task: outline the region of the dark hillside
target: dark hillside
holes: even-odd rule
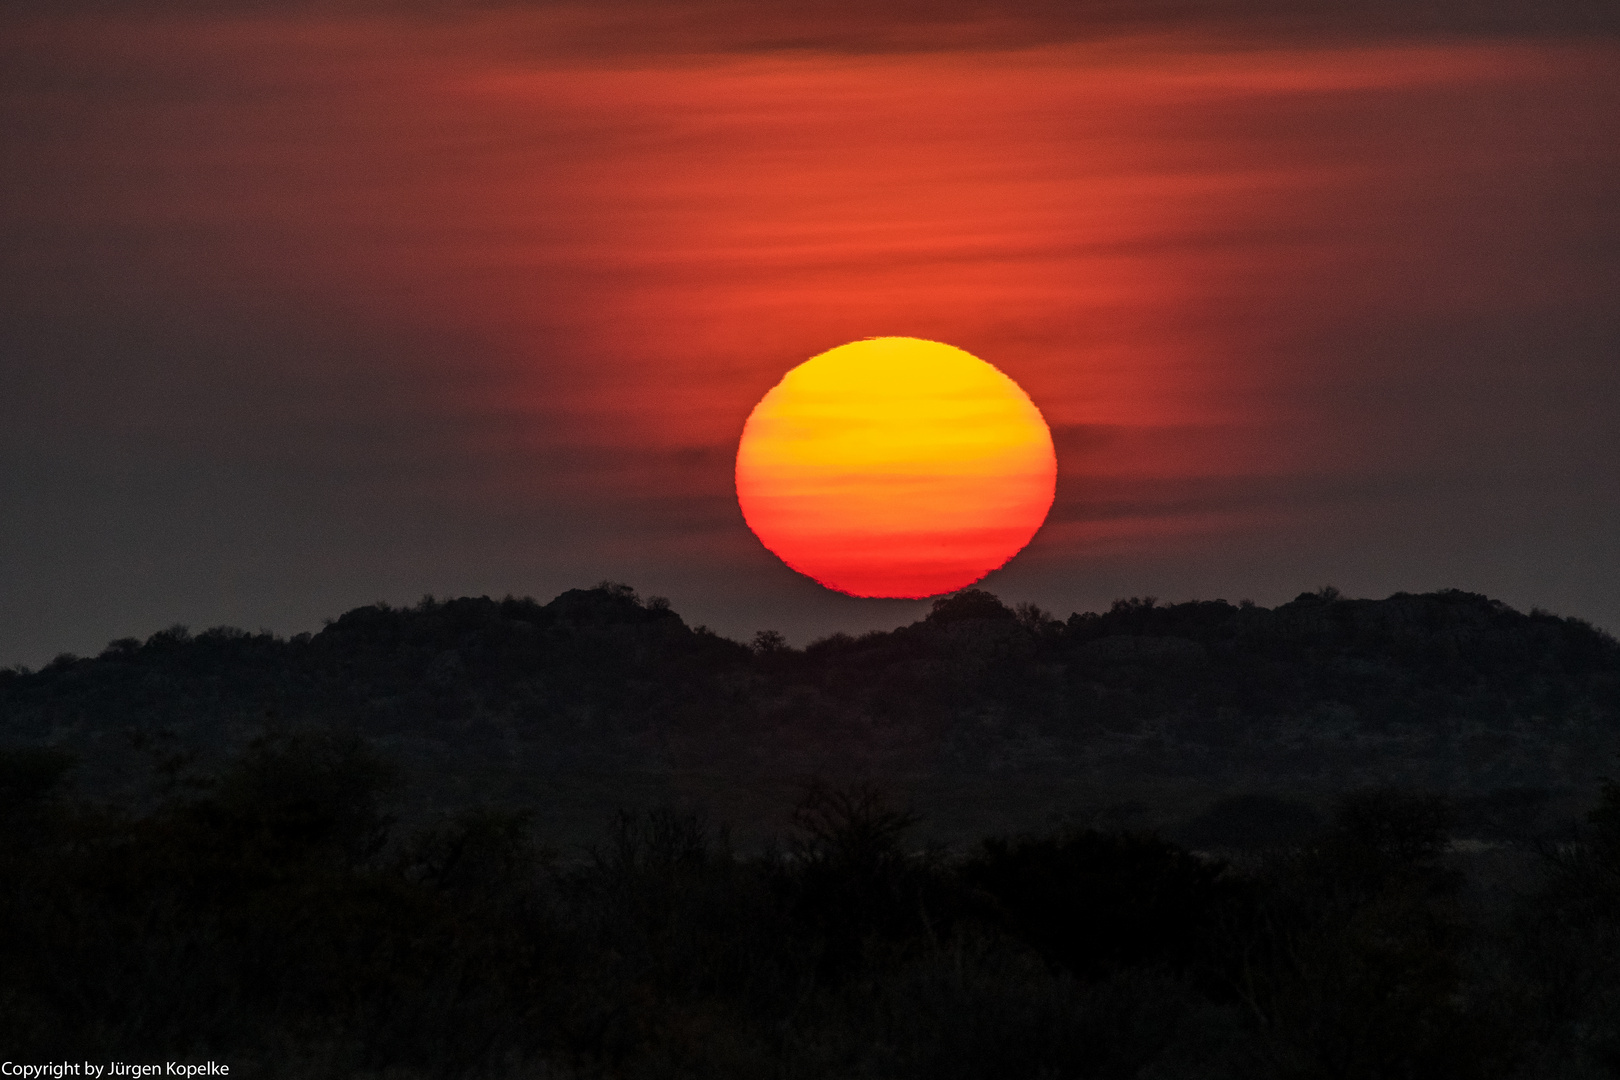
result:
[[[363,737],[399,761],[437,807],[522,796],[555,778],[606,775],[668,797],[670,777],[704,776],[701,786],[763,777],[874,776],[965,791],[978,784],[1076,792],[1179,785],[1208,797],[1250,789],[1321,795],[1369,783],[1404,783],[1474,800],[1485,814],[1517,798],[1521,820],[1558,791],[1589,791],[1620,745],[1620,644],[1590,625],[1456,591],[1352,601],[1325,589],[1272,609],[1215,601],[1165,605],[1134,599],[1060,621],[1028,605],[1016,611],[977,589],[939,600],[927,618],[891,632],[826,638],[799,650],[764,632],[748,647],[687,624],[661,600],[644,602],[625,586],[604,585],[551,600],[429,599],[406,610],[379,605],[349,611],[319,632],[287,639],[220,628],[191,636],[182,627],[112,644],[96,658],[61,657],[38,672],[0,671],[0,736],[7,745],[51,746],[79,758],[78,783],[89,793],[138,799],[238,750],[264,729],[332,729]]]

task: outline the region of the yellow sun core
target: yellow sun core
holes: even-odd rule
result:
[[[951,345],[908,337],[881,337],[848,343],[794,367],[756,406],[745,425],[736,460],[736,490],[745,521],[766,547],[794,569],[835,590],[863,597],[923,597],[961,589],[1001,566],[1028,543],[1043,524],[1054,498],[1056,466],[1050,431],[1036,406],[1016,383],[993,366]]]

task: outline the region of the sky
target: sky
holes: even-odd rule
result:
[[[0,665],[35,664],[176,624],[300,632],[359,604],[464,595],[549,597],[609,578],[667,598],[688,620],[740,639],[774,628],[794,642],[912,622],[928,602],[853,599],[787,570],[745,527],[732,483],[737,441],[753,405],[794,365],[846,341],[894,334],[949,342],[991,362],[1022,386],[1053,428],[1058,494],[1045,528],[983,588],[1066,615],[1130,596],[1278,603],[1328,584],[1356,597],[1455,587],[1620,628],[1620,16],[1601,2],[981,2],[227,3],[19,0],[0,14]]]

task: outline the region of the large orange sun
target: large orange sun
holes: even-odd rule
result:
[[[992,365],[947,344],[906,337],[885,337],[852,342],[816,356],[793,369],[756,405],[744,428],[736,462],[736,487],[744,519],[760,540],[789,566],[829,588],[862,597],[925,597],[964,588],[1001,566],[1026,545],[1042,525],[1054,498],[1056,466],[1051,434],[1040,412],[1020,387]]]

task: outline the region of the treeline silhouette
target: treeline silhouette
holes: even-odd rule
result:
[[[604,584],[541,603],[525,599],[426,600],[411,609],[376,605],[350,611],[317,633],[285,639],[224,628],[193,635],[180,626],[141,640],[115,641],[96,658],[60,657],[39,671],[0,670],[0,741],[67,748],[81,760],[76,782],[88,791],[137,797],[135,778],[179,777],[189,762],[213,767],[265,731],[288,725],[347,730],[388,749],[422,791],[454,772],[484,791],[501,790],[501,778],[552,772],[694,770],[818,775],[975,774],[1034,770],[1062,776],[1146,776],[1319,793],[1393,781],[1473,799],[1483,830],[1535,832],[1538,809],[1560,793],[1587,792],[1620,745],[1620,644],[1580,620],[1516,611],[1482,596],[1455,591],[1355,601],[1323,589],[1273,609],[1218,601],[1163,605],[1141,598],[1059,620],[1028,604],[1014,609],[975,589],[939,600],[925,619],[889,632],[832,636],[796,650],[767,630],[747,646],[688,625],[660,599],[644,602],[628,587]],[[460,797],[439,791],[438,806]]]
[[[233,1077],[876,1078],[1044,1080],[1073,1077],[1587,1078],[1620,1074],[1620,786],[1610,785],[1578,834],[1541,849],[1538,870],[1510,903],[1480,907],[1448,855],[1446,801],[1392,788],[1343,794],[1314,834],[1231,865],[1146,834],[1081,830],[991,838],[955,854],[915,847],[915,818],[868,786],[809,787],[779,842],[744,856],[700,816],[667,810],[618,815],[602,842],[582,851],[554,851],[523,813],[481,808],[425,828],[402,830],[384,812],[395,773],[360,740],[323,731],[261,737],[202,788],[178,793],[142,812],[114,811],[65,796],[66,756],[38,749],[0,755],[0,1043],[8,1060],[212,1060],[230,1063]]]

